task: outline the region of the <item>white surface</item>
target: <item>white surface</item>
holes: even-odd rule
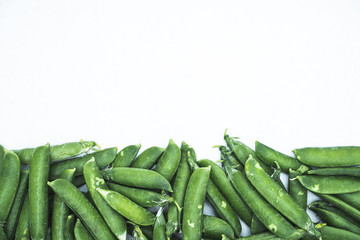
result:
[[[53,144],[82,139],[96,140],[103,147],[122,146],[141,142],[144,148],[154,145],[166,146],[168,139],[173,138],[178,144],[184,139],[195,148],[199,158],[218,159],[218,151],[211,146],[223,143],[222,137],[225,128],[229,128],[229,134],[241,137],[242,141],[252,146],[255,138],[287,154],[294,148],[308,146],[360,145],[360,100],[359,96],[360,64],[360,1],[352,1],[131,1],[97,1],[1,0],[0,5],[0,141],[7,149],[34,146],[48,142]]]

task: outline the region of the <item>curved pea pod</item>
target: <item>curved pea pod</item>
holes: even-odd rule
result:
[[[262,161],[271,166],[275,168],[277,167],[275,163],[275,161],[279,164],[281,169],[285,172],[288,173],[290,168],[293,169],[298,169],[302,164],[296,159],[279,152],[257,141],[255,143],[255,150],[256,154]]]
[[[322,234],[324,240],[340,240],[338,239],[347,240],[356,240],[360,239],[360,235],[353,233],[352,232],[337,228],[327,226],[323,226],[325,227],[320,228],[320,230]]]
[[[10,151],[6,151],[1,160],[0,158],[0,184],[0,226],[5,222],[10,212],[12,204],[14,200],[17,190],[20,178],[20,161],[18,157],[14,152]]]
[[[230,181],[233,185],[240,195],[248,205],[253,212],[269,230],[278,236],[283,237],[296,237],[300,235],[298,231],[267,202],[252,186],[248,181],[244,174],[244,173],[233,168],[225,161],[225,169]]]
[[[130,166],[136,168],[150,169],[157,161],[163,153],[165,149],[163,148],[158,147],[154,146],[147,149],[140,154],[139,155],[132,163]]]
[[[360,147],[356,146],[345,146],[343,147],[328,147],[322,148],[314,147],[302,148],[293,150],[294,153],[299,161],[309,166],[320,167],[335,167],[354,166],[360,164]]]
[[[74,215],[72,214],[70,214],[67,218],[65,222],[64,229],[64,239],[67,240],[75,240],[74,229],[76,221],[76,219]]]
[[[334,196],[340,199],[346,203],[350,205],[359,210],[360,210],[360,192],[353,192],[355,193],[338,194]]]
[[[358,167],[342,167],[334,168],[336,167],[332,168],[323,168],[313,169],[308,171],[307,174],[312,175],[335,176],[349,176],[360,177],[360,168]]]
[[[184,240],[200,240],[202,233],[202,226],[203,208],[205,200],[207,187],[210,176],[211,167],[200,168],[196,169],[191,175],[186,191],[184,202],[183,217],[182,223],[183,237]]]
[[[168,145],[165,150],[164,153],[159,160],[154,170],[162,175],[169,181],[171,181],[177,170],[178,166],[180,162],[181,153],[179,147],[174,143],[172,139],[170,139]]]
[[[17,191],[10,211],[7,218],[6,223],[6,225],[4,231],[8,239],[13,239],[15,233],[16,227],[20,214],[21,208],[23,204],[25,197],[27,193],[28,186],[28,182],[29,170],[25,169],[20,171],[20,179]]]
[[[210,177],[213,182],[236,212],[244,222],[250,226],[251,225],[252,213],[250,209],[249,209],[247,205],[239,195],[231,184],[225,173],[217,164],[210,160],[205,159],[197,161],[197,164],[201,167],[211,166],[211,170]]]
[[[106,169],[102,171],[103,177],[107,180],[111,180],[120,184],[130,186],[142,188],[166,190],[167,191],[172,192],[171,186],[167,179],[160,174],[154,171],[145,169],[126,167],[118,167],[116,168]]]
[[[112,208],[123,216],[136,224],[143,226],[149,226],[154,223],[155,217],[152,213],[133,202],[121,194],[114,191],[97,188],[97,190],[105,200]]]
[[[74,168],[76,169],[75,176],[78,176],[83,174],[83,168],[86,162],[92,158],[94,157],[98,167],[103,168],[107,166],[113,162],[116,156],[117,152],[117,148],[115,146],[114,148],[110,148],[99,151],[92,153],[79,157],[67,160],[61,162],[57,162],[51,165],[50,172],[50,180],[53,180],[59,177],[62,172],[66,169],[70,169]]]
[[[309,209],[316,213],[328,226],[330,226],[342,229],[359,234],[360,234],[360,227],[359,227],[357,222],[348,216],[343,212],[334,207],[330,206],[325,202],[321,201],[315,201],[309,205]]]
[[[306,211],[302,208],[289,196],[287,192],[276,183],[261,167],[256,160],[250,156],[245,165],[245,172],[247,178],[256,189],[268,202],[288,219],[294,223],[294,224],[319,238],[320,234],[315,227],[309,216],[307,215]]]
[[[293,237],[287,238],[283,238],[273,234],[274,233],[269,232],[261,233],[239,238],[237,240],[275,240],[292,240],[305,239],[302,237],[306,236],[305,233],[305,231],[301,229],[297,229],[298,235]]]
[[[96,207],[102,216],[109,228],[113,232],[117,239],[126,240],[127,230],[125,219],[121,215],[111,208],[103,198],[96,190],[97,188],[108,189],[108,187],[103,178],[94,158],[91,158],[84,166],[84,176],[91,198],[95,204]]]
[[[157,213],[155,222],[154,227],[153,234],[153,238],[157,240],[166,240],[168,239],[166,235],[166,223],[165,218],[163,214],[163,208],[160,208]]]
[[[141,144],[137,144],[139,145],[130,145],[122,149],[117,155],[112,165],[112,167],[126,167],[130,166],[133,161],[134,161],[141,147]]]
[[[25,240],[30,239],[29,222],[29,197],[28,193],[25,197],[24,202],[22,206],[20,214],[15,233],[15,240],[22,239],[20,240],[24,239]]]
[[[59,161],[74,157],[83,153],[85,153],[97,145],[94,141],[82,141],[78,142],[72,142],[66,143],[59,145],[54,145],[50,147],[50,158],[52,162],[57,161]],[[34,153],[35,148],[24,148],[26,149],[14,150],[14,151],[19,157],[20,160],[22,164],[30,164],[32,157],[33,151]]]
[[[232,228],[228,223],[221,219],[216,217],[204,215],[203,218],[203,237],[209,238],[212,239],[220,239],[222,234],[223,234],[230,238],[230,239],[234,239],[234,232]]]
[[[74,235],[76,240],[89,240],[93,239],[92,235],[89,232],[81,222],[80,219],[77,219],[74,228]]]
[[[304,187],[313,192],[325,194],[334,194],[349,193],[353,192],[360,191],[360,178],[353,177],[349,176],[326,176],[306,175],[297,176],[297,178]]]
[[[95,208],[87,199],[74,185],[67,181],[63,179],[58,179],[47,183],[54,191],[69,207],[81,219],[93,236],[97,239],[107,239],[112,240],[114,238],[110,230],[98,212]]]
[[[288,186],[289,194],[294,200],[297,204],[305,210],[307,209],[307,189],[303,186],[302,185],[297,178],[301,173],[300,172],[289,169],[289,179]]]

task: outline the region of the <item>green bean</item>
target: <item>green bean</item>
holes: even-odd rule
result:
[[[170,139],[168,145],[165,150],[164,153],[159,160],[154,170],[162,175],[170,182],[175,174],[177,170],[178,166],[180,162],[181,153],[179,147],[174,143],[172,139]]]
[[[360,192],[356,192],[352,193],[340,194],[335,195],[335,196],[343,201],[359,210],[360,210]]]
[[[305,237],[305,231],[300,229],[297,230],[298,233],[299,234],[293,237],[287,238],[283,238],[273,234],[269,232],[267,232],[259,234],[251,235],[246,237],[242,237],[235,240],[286,240],[284,239],[291,240],[297,240],[301,238],[301,240],[304,235]]]
[[[325,168],[313,169],[308,171],[307,174],[314,175],[323,175],[327,176],[331,175],[333,176],[337,175],[348,176],[360,177],[360,168],[358,167],[339,167],[337,168]]]
[[[130,166],[136,168],[150,169],[153,166],[163,153],[165,149],[164,148],[156,147],[150,147],[144,151],[134,160]]]
[[[20,178],[17,191],[10,211],[7,218],[6,223],[6,225],[4,231],[5,232],[8,239],[13,239],[15,232],[17,223],[19,218],[21,207],[23,204],[25,197],[27,193],[28,180],[29,174],[29,170],[25,169],[20,171]]]
[[[80,219],[77,219],[74,228],[74,235],[76,240],[89,240],[93,239],[92,235],[89,232],[81,222]]]
[[[225,169],[230,181],[243,199],[245,200],[253,212],[270,231],[277,235],[281,237],[295,237],[300,235],[296,229],[283,217],[271,206],[268,203],[251,185],[248,181],[243,173],[233,168],[225,161]]]
[[[183,240],[200,240],[202,233],[202,226],[203,208],[205,200],[206,195],[206,191],[210,176],[211,167],[210,167],[196,169],[191,175],[186,191],[184,202],[183,219],[182,229],[183,231]]]
[[[289,179],[288,186],[289,194],[299,206],[305,210],[307,209],[307,189],[304,187],[302,185],[296,177],[300,175],[300,173],[299,171],[295,171],[291,169],[289,169]]]
[[[269,166],[260,159],[257,157],[256,152],[241,142],[236,140],[225,133],[224,138],[228,146],[242,164],[243,165],[245,165],[246,160],[248,159],[249,155],[252,155],[259,163],[262,168],[270,175],[272,171],[270,166]]]
[[[45,239],[48,226],[48,188],[47,184],[49,173],[50,165],[50,161],[49,144],[38,147],[34,150],[32,159],[30,164],[29,179],[29,186],[30,220],[30,234],[32,239]]]
[[[234,239],[234,232],[232,228],[228,223],[221,219],[216,217],[204,215],[203,218],[203,236],[207,238],[216,239],[217,239],[221,238],[222,233],[223,234],[232,239]]]
[[[238,160],[233,152],[229,150],[224,146],[220,146],[219,149],[221,154],[221,158],[223,161],[227,161],[237,169],[237,170],[242,171],[243,171],[243,166],[241,162],[239,161]]]
[[[105,200],[112,208],[123,216],[136,224],[143,226],[149,226],[154,223],[155,217],[152,213],[133,202],[121,194],[111,190],[97,188],[97,190]]]
[[[296,156],[298,160],[306,165],[317,167],[338,167],[360,165],[360,147],[350,146],[348,147],[331,147],[319,148],[315,147],[303,148],[292,150]]]
[[[112,167],[129,167],[131,164],[135,159],[141,147],[141,144],[137,144],[139,145],[130,145],[122,149],[117,155],[112,165]]]
[[[213,182],[236,212],[245,223],[249,226],[251,225],[252,213],[244,201],[239,195],[231,184],[229,180],[223,170],[215,163],[209,160],[205,159],[197,162],[197,164],[201,167],[211,166],[211,175],[210,177]]]
[[[256,189],[268,202],[288,219],[293,222],[297,226],[318,237],[320,237],[320,233],[316,229],[310,218],[307,214],[305,210],[298,205],[288,194],[285,190],[280,187],[268,174],[264,171],[256,160],[250,156],[245,165],[245,170],[246,176],[251,183]]]
[[[67,181],[63,179],[58,179],[47,183],[54,191],[69,207],[83,222],[94,237],[96,239],[114,239],[112,234],[108,227],[95,208],[86,198],[74,185]]]
[[[334,207],[330,206],[325,202],[321,201],[315,201],[309,205],[309,209],[316,213],[320,218],[330,226],[350,231],[355,233],[360,234],[360,228],[355,220],[352,219],[343,212]]]
[[[107,180],[111,180],[120,184],[136,187],[153,189],[157,189],[166,190],[172,192],[171,184],[163,176],[156,172],[151,170],[137,168],[123,167],[115,167],[117,168],[106,169],[102,171],[103,177]]]
[[[134,202],[143,207],[146,207],[165,206],[167,203],[172,201],[172,198],[165,194],[161,194],[156,192],[144,189],[129,187],[124,186],[117,184],[111,183],[107,183],[110,189],[119,193],[120,193]]]
[[[11,151],[6,151],[2,159],[0,159],[1,163],[0,168],[1,166],[0,173],[0,226],[4,225],[9,214],[16,194],[19,182],[20,176],[20,163],[19,159],[15,153]]]
[[[173,194],[172,194],[174,202],[170,203],[168,209],[168,214],[167,231],[166,229],[167,236],[170,236],[179,229],[179,232],[181,232],[181,213],[178,207],[183,208],[185,194],[187,185],[190,178],[191,172],[190,166],[187,161],[187,156],[189,145],[182,141],[181,150],[181,157],[179,167],[176,174],[173,185]],[[197,156],[192,156],[195,157]]]
[[[108,205],[102,197],[96,190],[97,188],[108,189],[108,187],[103,178],[94,158],[91,158],[84,166],[84,177],[86,181],[87,186],[91,196],[96,206],[109,228],[113,232],[117,239],[126,240],[127,230],[125,219]]]
[[[15,233],[15,240],[25,240],[30,239],[29,222],[29,196],[30,195],[26,194],[21,210]]]
[[[52,162],[57,161],[63,160],[74,157],[83,153],[87,152],[91,149],[96,146],[96,143],[92,141],[82,141],[78,142],[72,142],[66,143],[59,145],[55,145],[50,147],[50,158]],[[27,148],[19,150],[14,150],[14,152],[18,155],[20,160],[22,164],[30,164],[32,157],[35,148]]]
[[[67,218],[65,222],[64,231],[64,236],[65,240],[75,240],[74,230],[76,217],[72,214],[70,214]]]
[[[167,240],[166,231],[166,223],[165,218],[163,212],[163,208],[160,208],[157,213],[156,218],[155,225],[154,223],[153,237],[157,240]]]
[[[349,176],[325,176],[307,175],[304,175],[296,177],[304,187],[313,192],[325,194],[336,194],[349,193],[353,192],[360,191],[360,178],[353,177]]]
[[[323,226],[325,227],[320,228],[320,230],[322,234],[324,240],[340,240],[338,239],[347,240],[356,240],[360,239],[360,235],[350,232],[345,230],[327,226]]]
[[[52,211],[53,209],[52,216],[51,226],[52,230],[52,239],[55,240],[61,240],[65,239],[64,232],[65,221],[69,214],[69,209],[65,202],[62,201],[61,198],[55,195],[53,199],[53,202]],[[70,182],[72,182],[74,178],[75,169],[67,169],[63,171],[63,172],[60,176],[60,178],[64,179]]]
[[[83,167],[87,161],[94,157],[97,164],[99,168],[103,168],[107,166],[113,162],[115,158],[117,152],[117,148],[115,146],[114,148],[110,148],[99,151],[85,155],[84,156],[71,159],[60,162],[57,162],[51,165],[50,174],[50,179],[53,180],[59,177],[60,174],[66,169],[76,168],[75,176],[78,176],[83,174]]]
[[[288,173],[290,168],[297,170],[302,164],[296,159],[279,152],[257,141],[255,143],[255,151],[257,155],[262,161],[271,166],[276,168],[275,160],[279,165],[284,172]]]

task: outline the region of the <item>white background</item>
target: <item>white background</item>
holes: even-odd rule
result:
[[[154,145],[165,146],[171,137],[179,145],[183,139],[194,147],[199,158],[219,159],[218,152],[211,146],[224,143],[222,138],[225,128],[229,129],[228,133],[253,147],[254,140],[258,140],[284,153],[291,154],[291,149],[307,146],[360,145],[360,1],[104,1],[0,0],[0,143],[9,149],[36,146],[48,142],[54,144],[83,139],[96,141],[103,147],[119,146],[141,143],[144,148]]]

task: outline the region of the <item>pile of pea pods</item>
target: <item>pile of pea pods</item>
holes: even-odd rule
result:
[[[15,150],[6,150],[0,144],[0,240],[13,239],[29,239],[78,240],[87,239],[110,240],[115,239],[158,240],[181,239],[187,240],[214,239],[229,240],[240,239],[261,240],[295,239],[351,240],[360,239],[360,167],[360,147],[328,147],[324,148],[310,147],[293,150],[294,157],[286,155],[256,141],[254,150],[225,132],[224,139],[226,144],[217,147],[221,157],[216,162],[207,159],[197,160],[195,150],[184,142],[179,146],[170,139],[166,148],[154,146],[140,152],[141,145],[129,145],[119,151],[116,147],[101,150],[94,141],[71,142],[52,146],[48,144],[34,148]],[[209,203],[217,216],[203,215],[205,202]],[[240,236],[242,230],[240,218],[251,230],[251,236]],[[320,199],[308,204],[308,190],[317,195]],[[280,178],[281,172],[290,175],[287,189]],[[314,223],[310,218],[306,210],[315,212],[321,221]]]

